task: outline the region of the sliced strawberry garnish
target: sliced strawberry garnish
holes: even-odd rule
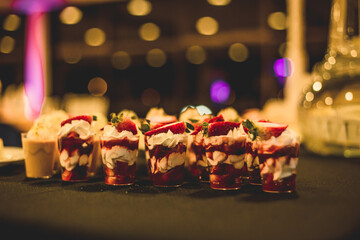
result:
[[[174,134],[182,134],[185,132],[186,128],[185,123],[183,122],[176,122],[174,123],[168,124],[157,128],[152,130],[145,133],[146,136],[151,136],[155,134],[164,133],[168,132],[169,130]]]
[[[217,116],[212,118],[208,121],[208,123],[221,122],[225,121],[224,120],[223,116],[221,115],[223,114],[221,114]]]
[[[208,136],[214,136],[227,135],[227,133],[231,130],[240,126],[240,123],[231,122],[227,122],[223,121],[225,122],[218,122],[210,123],[208,129]]]
[[[86,121],[90,124],[92,123],[93,117],[88,115],[78,115],[80,116],[75,116],[67,119],[61,122],[61,127],[68,123],[70,123],[74,120],[82,120]]]
[[[151,129],[155,129],[162,126],[172,123],[176,122],[177,120],[176,116],[170,115],[166,116],[155,116],[147,120],[150,120],[150,123]]]
[[[116,126],[117,131],[120,132],[124,131],[125,130],[131,132],[135,135],[137,134],[137,127],[135,123],[128,118],[124,118],[123,121],[118,122]]]
[[[260,134],[266,139],[270,138],[272,136],[277,137],[281,135],[286,129],[289,126],[285,124],[266,122],[257,122],[256,125],[261,133]]]
[[[197,126],[193,132],[192,131],[190,135],[195,135],[199,133],[202,129],[203,126],[198,126],[198,128]]]

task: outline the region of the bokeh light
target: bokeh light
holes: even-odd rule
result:
[[[329,97],[326,97],[325,100],[325,104],[329,106],[333,104],[333,98]]]
[[[152,88],[149,88],[144,90],[141,96],[141,100],[144,105],[150,107],[157,106],[160,102],[160,95],[158,91]]]
[[[106,37],[105,33],[102,29],[98,28],[89,28],[85,33],[85,42],[90,46],[100,46],[106,41]]]
[[[282,30],[286,29],[286,16],[284,12],[274,12],[269,15],[267,20],[268,24],[272,29],[277,30]]]
[[[62,51],[62,55],[65,62],[71,64],[75,64],[77,63],[81,60],[82,56],[82,52],[80,48],[72,47],[70,48],[65,49]]]
[[[139,30],[139,34],[141,38],[142,39],[146,41],[154,41],[159,38],[160,34],[160,28],[155,24],[150,22],[142,25]]]
[[[219,28],[217,20],[211,17],[203,17],[199,19],[198,19],[196,23],[196,28],[199,33],[203,35],[213,35],[218,32],[218,28]]]
[[[228,51],[229,56],[233,61],[238,62],[244,62],[248,57],[248,50],[246,46],[244,44],[240,43],[235,43],[231,45]]]
[[[81,10],[79,8],[72,6],[68,6],[62,10],[59,16],[61,22],[65,24],[70,25],[76,24],[81,20],[83,15]]]
[[[210,88],[210,96],[212,101],[216,103],[225,103],[229,98],[231,89],[229,85],[226,81],[222,80],[217,80],[213,82]]]
[[[314,94],[311,92],[307,92],[305,96],[306,101],[310,102],[314,100]]]
[[[3,23],[3,29],[7,31],[15,31],[19,28],[21,21],[20,17],[14,14],[9,14],[5,19]]]
[[[88,89],[90,93],[91,94],[95,96],[102,96],[106,93],[107,89],[107,85],[106,81],[102,78],[98,77],[95,77],[90,80],[88,84]]]
[[[322,83],[318,81],[314,82],[314,83],[312,87],[314,91],[320,91],[322,87]]]
[[[231,1],[232,0],[207,0],[207,1],[210,5],[217,6],[224,6],[228,5]]]
[[[210,108],[204,105],[200,105],[196,106],[196,108],[198,111],[200,115],[201,115],[210,114],[208,115],[212,114],[212,112]]]
[[[165,52],[160,49],[154,48],[156,49],[152,49],[147,53],[146,58],[148,64],[153,67],[162,67],[166,62],[166,56]]]
[[[129,54],[127,52],[123,51],[119,51],[117,52],[116,52],[112,55],[111,62],[114,68],[121,70],[127,69],[130,66],[131,62],[131,58]]]
[[[15,45],[15,39],[13,39],[13,38],[9,36],[6,36],[2,38],[0,44],[0,52],[7,54],[11,53],[14,49]]]
[[[151,12],[152,8],[152,3],[146,0],[130,0],[127,5],[127,9],[130,14],[136,16],[143,16],[147,15]]]
[[[203,64],[206,59],[206,53],[203,47],[195,45],[190,47],[186,50],[186,57],[189,62],[193,64]]]
[[[353,93],[351,92],[346,92],[345,95],[345,99],[348,101],[352,101],[353,99]]]
[[[288,58],[282,58],[278,59],[274,62],[273,69],[275,73],[278,77],[288,77],[292,75],[293,71],[293,66],[292,61]]]

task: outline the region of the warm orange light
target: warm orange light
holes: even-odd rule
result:
[[[102,29],[98,28],[90,28],[85,32],[85,36],[84,36],[86,44],[87,44],[90,46],[100,46],[106,41],[106,37],[105,33]]]
[[[210,17],[203,17],[199,19],[198,20],[196,24],[196,28],[199,33],[203,35],[213,35],[218,32],[218,23],[214,18]]]
[[[105,80],[99,77],[96,77],[90,80],[88,85],[88,89],[91,94],[95,96],[102,96],[106,93],[107,89],[107,84]]]

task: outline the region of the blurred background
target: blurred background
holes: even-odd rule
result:
[[[125,108],[134,110],[140,117],[144,117],[151,107],[163,107],[167,113],[176,115],[187,105],[206,105],[215,113],[226,107],[233,107],[240,113],[249,108],[262,108],[268,99],[275,98],[281,99],[284,95],[283,90],[286,79],[291,73],[291,65],[284,59],[287,48],[287,30],[289,25],[286,0],[260,0],[246,1],[224,0],[201,0],[191,1],[169,0],[48,0],[2,0],[0,4],[0,95],[2,99],[2,115],[0,121],[6,122],[9,117],[16,118],[15,109],[23,109],[31,97],[23,98],[23,88],[28,69],[36,69],[36,62],[29,60],[26,64],[26,56],[31,54],[26,51],[26,47],[39,50],[41,57],[39,64],[43,67],[44,91],[44,104],[41,111],[52,108],[60,108],[72,113],[86,109],[107,113],[117,112]],[[308,1],[303,1],[305,71],[311,72],[313,65],[324,57],[327,46],[331,1],[326,0]],[[32,33],[39,42],[29,46]],[[37,17],[37,12],[47,12]],[[6,112],[6,104],[12,107]],[[34,114],[27,116],[30,121]]]

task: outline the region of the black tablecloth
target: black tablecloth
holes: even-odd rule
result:
[[[26,178],[23,163],[0,166],[0,236],[8,235],[17,238],[24,235],[52,239],[181,239],[306,239],[360,239],[360,159],[350,159],[330,157],[318,157],[302,151],[300,156],[297,180],[297,191],[293,194],[275,194],[263,193],[258,186],[245,185],[240,191],[219,191],[210,189],[209,184],[193,182],[188,176],[182,187],[165,189],[152,186],[147,177],[143,155],[138,164],[136,184],[129,187],[117,187],[105,185],[101,173],[89,182],[83,183],[62,183],[59,174],[48,180],[31,180]]]

